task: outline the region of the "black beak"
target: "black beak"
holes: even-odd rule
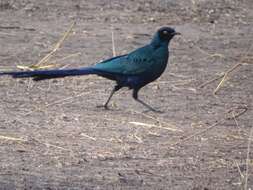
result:
[[[178,32],[174,32],[173,35],[180,35],[182,34]]]

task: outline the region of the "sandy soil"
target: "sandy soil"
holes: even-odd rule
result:
[[[53,46],[74,21],[76,22],[73,34],[67,39],[53,60],[59,59],[70,54],[80,53],[79,56],[56,62],[63,66],[72,67],[87,66],[112,56],[112,46],[111,33],[113,24],[116,53],[123,54],[148,43],[156,29],[162,26],[174,26],[183,36],[172,40],[169,67],[159,80],[142,89],[139,97],[164,113],[151,113],[132,99],[130,90],[123,90],[113,97],[110,111],[95,107],[106,100],[114,83],[95,76],[67,78],[36,83],[30,80],[14,80],[6,76],[0,79],[0,189],[46,189],[50,190],[63,189],[170,189],[180,190],[185,189],[199,190],[226,189],[240,189],[253,187],[252,159],[246,161],[252,121],[253,74],[252,70],[253,4],[252,0],[195,0],[189,1],[159,0],[155,1],[133,0],[122,1],[116,0],[73,1],[61,0],[48,1],[22,0],[0,0],[0,70],[17,69],[16,65],[30,65],[36,63],[51,50]],[[200,85],[220,75],[239,62],[245,63],[232,72],[215,97],[212,93],[218,84],[219,80],[200,88]],[[253,153],[249,150],[249,158],[253,157]]]

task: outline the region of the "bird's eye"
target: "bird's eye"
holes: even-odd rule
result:
[[[169,34],[168,33],[168,31],[164,30],[163,33],[165,35]]]

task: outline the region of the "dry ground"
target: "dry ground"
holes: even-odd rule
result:
[[[156,29],[161,26],[172,26],[182,33],[183,37],[175,38],[171,44],[171,54],[169,67],[159,80],[143,88],[140,95],[146,102],[163,111],[159,114],[150,112],[132,100],[130,91],[122,90],[113,99],[110,111],[106,111],[96,107],[105,101],[114,83],[95,76],[68,78],[36,83],[30,80],[14,80],[8,77],[1,77],[0,85],[0,189],[109,189],[189,189],[200,190],[253,188],[252,159],[246,160],[252,123],[253,74],[252,70],[253,42],[253,0],[194,0],[190,1],[158,0],[154,1],[138,0],[101,0],[88,1],[46,0],[0,0],[0,70],[16,69],[16,65],[30,65],[36,63],[49,52],[53,46],[74,21],[77,23],[72,34],[65,42],[54,59],[59,59],[69,54],[80,53],[79,56],[56,62],[63,66],[74,67],[89,65],[112,56],[112,45],[111,34],[113,25],[115,44],[117,54],[122,54],[148,43]],[[200,85],[220,75],[238,62],[245,63],[232,72],[215,97],[212,93],[220,81],[215,81],[200,88]],[[253,151],[249,151],[249,158],[253,158]]]

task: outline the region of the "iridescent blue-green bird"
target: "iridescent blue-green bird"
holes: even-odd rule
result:
[[[38,70],[30,71],[26,71],[0,72],[0,75],[10,75],[14,78],[26,78],[31,77],[35,81],[72,76],[78,76],[82,75],[95,74],[103,77],[108,79],[116,81],[116,84],[111,92],[109,97],[106,102],[103,106],[108,110],[108,104],[112,97],[114,93],[123,87],[127,87],[133,90],[133,98],[137,101],[150,109],[150,110],[155,111],[153,108],[138,98],[138,93],[140,89],[144,86],[160,77],[164,71],[167,65],[169,56],[169,52],[168,47],[171,40],[174,36],[180,34],[172,28],[168,27],[161,27],[155,34],[153,38],[149,44],[133,51],[128,54],[115,57],[106,60],[89,67],[83,67],[71,69]]]

